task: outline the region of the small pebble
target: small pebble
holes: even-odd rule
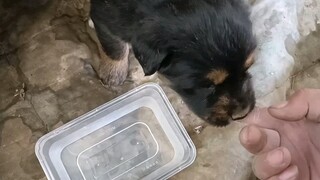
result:
[[[203,128],[203,126],[198,126],[194,128],[194,130],[196,134],[200,134],[202,132]]]

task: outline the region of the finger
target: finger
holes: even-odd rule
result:
[[[297,121],[302,119],[307,115],[308,111],[308,104],[305,93],[306,94],[305,90],[300,90],[292,95],[289,99],[288,101],[276,106],[272,106],[268,109],[270,114],[275,117],[279,119],[293,121]]]
[[[307,115],[307,119],[310,120],[318,122],[320,122],[320,90],[318,89],[310,89],[306,90],[306,91],[308,99],[308,104],[309,106]]]
[[[260,128],[254,125],[251,125],[244,127],[241,131],[239,136],[241,144],[251,153],[254,154],[262,153],[276,148],[280,146],[280,136],[278,132],[273,130],[262,128]]]
[[[278,175],[272,177],[267,179],[268,180],[298,180],[299,172],[297,166],[292,165],[290,166],[285,170]]]
[[[276,118],[284,120],[292,121],[296,121],[300,120],[304,118],[315,121],[320,122],[320,110],[317,108],[320,107],[320,90],[310,89],[303,89],[305,90],[300,90],[295,93],[290,97],[288,101],[282,104],[275,106],[270,107],[268,110],[271,115]]]
[[[256,176],[260,179],[267,179],[278,174],[282,172],[290,165],[291,161],[291,155],[288,149],[281,147],[280,147],[269,152],[258,155],[254,158],[253,163],[253,171]]]
[[[279,127],[284,122],[282,121],[278,121],[280,120],[270,115],[267,108],[262,108],[260,109],[254,109],[246,118],[242,120],[243,123],[256,125],[256,126],[265,128],[269,129],[273,129],[275,127]]]

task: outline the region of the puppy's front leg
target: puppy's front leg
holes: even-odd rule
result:
[[[98,75],[105,84],[109,86],[114,86],[121,85],[125,80],[128,74],[129,60],[128,62],[129,52],[129,45],[116,36],[113,35],[108,29],[104,22],[99,19],[95,19],[95,17],[91,17],[93,21],[94,27],[96,31],[99,42],[97,42],[99,52],[100,60],[98,68],[96,70]]]

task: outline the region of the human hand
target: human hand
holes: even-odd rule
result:
[[[268,180],[320,180],[320,90],[310,89],[297,91],[286,103],[280,105],[262,109],[258,109],[249,115],[244,121],[250,125],[243,128],[240,134],[240,140],[242,144],[247,150],[255,155],[253,162],[253,170],[255,174],[259,179]]]

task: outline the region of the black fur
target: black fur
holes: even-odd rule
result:
[[[106,37],[108,33],[132,45],[133,52],[143,68],[146,75],[151,75],[158,71],[171,81],[173,88],[181,95],[192,110],[199,116],[215,125],[226,125],[236,109],[241,110],[247,107],[253,108],[255,100],[250,78],[244,65],[246,60],[256,47],[255,39],[252,33],[252,27],[249,17],[248,7],[240,0],[91,0],[91,17],[98,32],[99,39],[106,52],[110,56],[117,53],[117,48],[121,49],[120,45]],[[216,69],[221,69],[227,71],[229,75],[222,84],[216,85],[207,78],[207,74]],[[230,102],[221,106],[220,97],[226,97]],[[223,116],[221,112],[225,112],[227,116]]]

